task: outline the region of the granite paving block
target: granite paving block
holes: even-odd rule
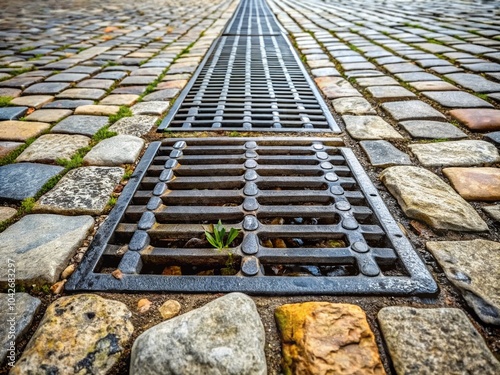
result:
[[[130,76],[125,78],[120,82],[120,85],[126,86],[131,85],[148,85],[155,81],[156,77],[157,76],[134,76]]]
[[[54,98],[53,96],[45,95],[31,95],[29,96],[17,97],[10,102],[10,104],[21,106],[23,106],[32,107],[37,109],[52,101]]]
[[[341,74],[334,68],[315,68],[317,69],[312,69],[311,72],[312,73],[314,77],[333,76],[341,76]]]
[[[11,164],[0,167],[0,200],[7,201],[20,201],[27,198],[35,196],[36,194],[48,180],[62,172],[64,168],[57,166],[48,165],[33,163],[21,163],[19,164]]]
[[[414,120],[410,121],[403,121],[398,124],[405,129],[413,138],[442,139],[458,139],[467,138],[466,134],[458,128],[452,124],[444,122],[419,120]]]
[[[131,110],[134,115],[145,115],[160,116],[168,110],[169,106],[169,102],[161,101],[151,101],[147,102],[141,102],[136,104],[131,107]]]
[[[389,124],[380,117],[376,116],[358,116],[344,115],[342,118],[346,125],[347,132],[355,139],[359,140],[382,139],[402,139],[403,137]]]
[[[105,72],[100,73],[93,77],[95,79],[118,80],[122,80],[121,79],[127,76],[127,73],[122,71],[107,71]]]
[[[26,121],[33,121],[44,122],[49,123],[56,122],[72,114],[72,110],[66,109],[40,109],[36,110],[26,117]]]
[[[57,94],[71,86],[70,83],[39,83],[33,85],[26,89],[23,93],[25,95],[53,95]]]
[[[39,309],[41,302],[39,299],[31,296],[28,293],[18,292],[12,295],[5,293],[0,293],[0,363],[2,363],[8,355],[16,359],[16,345],[12,345],[12,342],[16,343],[20,342],[22,338],[30,328],[34,318]],[[11,357],[7,362],[12,362]]]
[[[389,191],[397,200],[406,215],[411,218],[422,221],[436,229],[460,231],[488,231],[488,226],[473,208],[446,183],[433,173],[423,168],[411,166],[396,166],[387,168],[381,173],[380,178]]]
[[[332,99],[343,97],[361,97],[362,95],[346,80],[342,78],[336,77],[319,77],[314,79],[319,88],[327,98]]]
[[[105,105],[130,106],[137,102],[138,98],[139,100],[139,95],[131,94],[112,94],[101,100],[99,104],[101,105]]]
[[[362,148],[367,155],[369,159],[371,164],[376,167],[387,167],[397,165],[411,165],[411,161],[408,155],[398,149],[389,142],[382,140],[378,140],[374,141],[361,141],[360,144]]]
[[[414,46],[429,52],[433,53],[437,53],[442,54],[440,53],[454,52],[455,50],[456,49],[452,48],[439,44],[431,43],[415,43]]]
[[[433,255],[443,269],[448,279],[458,288],[469,305],[484,322],[491,324],[500,325],[500,285],[497,278],[500,273],[500,243],[481,239],[476,239],[469,241],[451,241],[427,242],[426,247]]]
[[[56,74],[49,77],[45,79],[45,82],[78,82],[83,80],[89,77],[90,76],[89,74],[73,73],[59,73],[61,74]]]
[[[357,84],[362,87],[375,86],[379,86],[398,85],[397,81],[391,77],[385,76],[380,76],[382,77],[361,78],[357,78],[356,81]]]
[[[6,229],[4,232],[0,233],[0,241],[2,245],[0,249],[0,258],[5,259],[11,258],[16,264],[16,284],[26,286],[51,284],[57,281],[60,274],[94,225],[94,220],[89,216],[68,216],[44,214],[36,214],[26,216]],[[3,266],[0,270],[0,285],[5,285],[7,278],[7,268]]]
[[[147,95],[143,98],[143,101],[168,101],[176,96],[180,91],[180,89],[165,89],[163,90],[159,90]]]
[[[90,100],[66,100],[62,99],[64,100],[57,100],[43,105],[43,109],[75,109],[80,106],[88,105],[92,105],[94,101]]]
[[[90,136],[92,136],[100,129],[108,124],[108,116],[76,115],[72,115],[63,120],[50,130],[55,133],[80,134]]]
[[[8,154],[24,144],[25,143],[19,142],[14,142],[4,141],[0,141],[0,158],[2,158]]]
[[[44,78],[42,77],[30,76],[26,77],[16,77],[0,82],[0,87],[4,87],[17,88],[24,90],[25,89],[31,85],[39,82],[44,80]]]
[[[366,115],[375,115],[377,114],[369,102],[365,99],[361,97],[349,97],[347,98],[339,98],[332,101],[335,111],[340,114]]]
[[[488,63],[483,63],[465,64],[462,66],[466,69],[476,72],[480,73],[489,72],[500,72],[500,64],[487,62]]]
[[[27,148],[17,157],[16,162],[28,162],[51,163],[55,162],[58,159],[70,159],[76,153],[78,149],[88,146],[91,140],[91,139],[85,136],[79,135],[53,134],[47,134],[40,137]]]
[[[124,164],[131,164],[136,161],[145,143],[144,140],[135,136],[127,135],[118,135],[99,142],[94,148],[87,153],[83,160],[85,165],[112,166],[116,166]]]
[[[81,66],[76,66],[72,68],[66,70],[61,73],[76,73],[87,74],[91,75],[97,73],[101,70],[101,67],[91,66],[87,66],[79,65]]]
[[[489,131],[500,130],[500,110],[494,109],[458,109],[450,111],[450,115],[466,126],[468,128],[473,131]]]
[[[445,116],[424,102],[416,100],[411,100],[407,101],[391,102],[384,103],[380,106],[396,121],[425,119],[430,120],[436,120],[445,119]]]
[[[112,87],[115,83],[116,82],[112,80],[94,79],[87,79],[85,80],[80,82],[75,86],[78,88],[85,88],[100,89],[107,90]]]
[[[126,117],[119,120],[108,128],[110,129],[108,130],[116,132],[123,135],[132,135],[140,137],[150,131],[155,124],[159,117],[154,116],[142,115],[135,115],[131,117]]]
[[[367,88],[367,91],[372,97],[378,101],[393,101],[407,99],[415,99],[417,96],[410,91],[400,86],[372,86]]]
[[[85,105],[76,108],[74,113],[76,114],[74,115],[84,115],[103,116],[107,116],[115,114],[119,112],[120,107],[118,106],[93,105]]]
[[[439,104],[444,107],[451,108],[489,108],[494,106],[487,102],[486,101],[466,92],[458,91],[430,91],[422,93],[423,95]]]
[[[56,96],[57,98],[76,99],[81,99],[98,100],[102,98],[106,95],[106,90],[96,89],[74,88],[72,89],[68,89],[62,92]]]
[[[423,72],[423,69],[414,64],[410,63],[398,63],[394,64],[386,64],[382,66],[388,71],[393,74],[401,73],[418,72]]]
[[[432,308],[428,309],[398,306],[392,306],[381,309],[378,314],[378,319],[383,336],[397,375],[410,374],[430,375],[439,374],[475,374],[494,375],[500,373],[500,364],[489,350],[484,340],[462,310],[449,308]]]
[[[22,92],[22,90],[14,88],[12,88],[0,87],[0,97],[9,97],[16,98],[20,96]]]
[[[484,167],[481,168],[444,168],[443,173],[449,180],[454,189],[466,200],[493,201],[500,200],[500,168]]]
[[[162,68],[140,68],[131,73],[131,76],[158,76],[162,73],[164,69]]]
[[[494,144],[498,147],[500,147],[500,131],[498,131],[494,132],[488,133],[484,135],[484,139]]]
[[[0,122],[0,141],[25,141],[32,137],[38,136],[39,135],[50,128],[50,124],[46,123],[22,121],[11,120],[9,121],[4,121]]]
[[[0,107],[0,120],[16,120],[23,116],[27,112],[28,108],[29,107],[22,106],[24,107]]]
[[[139,95],[143,94],[146,90],[148,86],[123,86],[125,87],[121,87],[114,89],[111,93],[111,94],[118,95]]]
[[[53,189],[41,197],[36,203],[34,207],[34,212],[53,213],[71,215],[87,214],[92,215],[97,215],[102,214],[116,185],[120,182],[124,172],[123,168],[113,167],[81,167],[69,171],[57,184]]]
[[[414,72],[410,73],[400,73],[395,75],[397,78],[403,81],[407,82],[428,81],[438,81],[442,80],[438,77],[432,74],[424,72]]]
[[[171,80],[169,81],[161,82],[156,86],[156,90],[170,89],[174,88],[179,89],[183,89],[188,82],[188,80]]]
[[[490,165],[495,163],[500,162],[500,156],[495,146],[488,142],[476,140],[461,140],[459,141],[452,141],[423,144],[415,144],[409,145],[410,150],[414,153],[422,165],[429,167],[474,166]]]
[[[465,88],[481,93],[487,93],[500,92],[500,84],[489,80],[477,74],[459,73],[454,74],[447,74],[445,77],[454,82]]]
[[[457,87],[447,82],[443,81],[419,81],[415,82],[411,82],[410,85],[414,88],[419,91],[454,91],[459,90]]]

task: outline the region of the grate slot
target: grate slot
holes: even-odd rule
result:
[[[337,147],[341,142],[333,139],[289,138],[201,138],[197,139],[169,139],[151,144],[106,222],[99,230],[81,265],[67,284],[68,290],[217,292],[238,291],[261,294],[354,294],[423,295],[436,293],[437,287],[424,265],[386,209],[376,190],[349,149]],[[240,230],[230,249],[219,252],[212,248],[204,233],[220,220],[228,230],[231,226]],[[114,279],[110,273],[118,267],[124,275],[121,280]],[[305,164],[299,155],[317,163]],[[213,164],[204,164],[204,158],[210,158]],[[225,164],[236,158],[239,164]]]

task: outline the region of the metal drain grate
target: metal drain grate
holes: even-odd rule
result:
[[[341,147],[340,139],[282,138],[201,138],[155,142],[149,148],[108,219],[99,230],[83,262],[67,284],[68,290],[215,292],[237,291],[258,294],[433,294],[438,288],[424,265],[388,212],[376,190],[349,149]],[[233,227],[242,230],[229,251],[218,251],[212,248],[204,238],[204,231],[220,219],[227,229]],[[117,267],[124,273],[121,279],[114,278],[111,274]]]
[[[169,113],[158,127],[158,131],[168,130],[189,131],[219,130],[242,131],[326,131],[341,132],[329,110],[287,38],[281,30],[274,16],[267,5],[263,0],[243,0],[224,33],[214,44],[186,87],[182,92]]]

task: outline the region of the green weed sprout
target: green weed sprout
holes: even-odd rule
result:
[[[230,229],[229,233],[226,234],[226,230],[222,224],[220,219],[217,224],[213,225],[213,234],[208,231],[205,231],[205,235],[208,242],[215,248],[221,250],[229,247],[230,245],[239,234],[239,229],[233,228]]]

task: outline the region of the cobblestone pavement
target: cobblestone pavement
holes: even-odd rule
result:
[[[155,129],[237,7],[238,0],[182,1],[14,1],[4,2],[0,22],[0,283],[4,292],[0,297],[1,373],[115,373],[152,373],[164,370],[167,362],[174,373],[267,373],[279,373],[282,358],[285,372],[317,374],[333,368],[335,373],[398,374],[500,374],[500,338],[500,170],[500,12],[497,1],[268,0],[268,4],[289,35],[344,132],[341,137],[363,163],[376,188],[440,285],[440,295],[427,298],[348,297],[263,297],[227,296],[210,303],[212,308],[195,310],[220,295],[116,294],[65,294],[64,283],[82,258],[95,230],[103,221],[129,179],[146,145],[155,137]],[[164,325],[159,322],[192,310]],[[187,348],[172,350],[179,342]],[[12,289],[18,288],[13,305]]]

